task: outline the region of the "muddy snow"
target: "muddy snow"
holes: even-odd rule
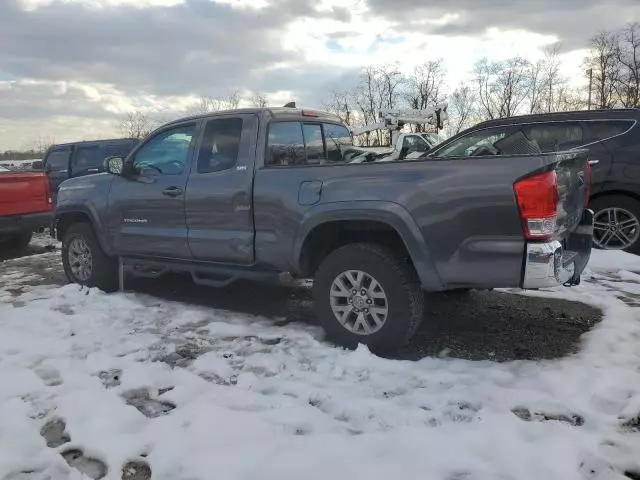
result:
[[[95,478],[139,480],[150,479],[364,479],[521,480],[624,479],[640,473],[640,277],[638,258],[617,252],[594,252],[594,262],[581,287],[525,293],[530,297],[562,298],[586,303],[603,310],[603,320],[582,336],[576,352],[557,359],[501,361],[428,357],[417,361],[380,359],[362,347],[350,352],[325,343],[320,329],[298,322],[279,327],[271,318],[177,302],[139,293],[109,294],[72,285],[47,285],[37,273],[8,268],[0,277],[0,480]],[[43,269],[55,267],[55,254],[41,254]]]

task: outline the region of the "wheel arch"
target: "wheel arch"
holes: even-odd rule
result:
[[[337,248],[346,244],[367,241],[384,244],[393,248],[404,250],[417,273],[425,290],[440,290],[444,288],[426,244],[415,221],[403,207],[392,202],[372,201],[360,201],[358,202],[338,202],[319,205],[310,209],[305,213],[294,241],[291,262],[294,272],[302,276],[312,276],[320,263],[328,254]],[[373,236],[367,234],[374,231]]]
[[[83,205],[72,208],[57,209],[55,215],[55,231],[56,237],[59,241],[63,240],[65,234],[71,225],[79,223],[86,223],[90,224],[102,249],[107,255],[111,255],[111,251],[105,238],[104,231],[97,220],[97,214],[93,208],[89,205]]]

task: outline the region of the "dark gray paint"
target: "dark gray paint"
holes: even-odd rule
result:
[[[314,121],[299,117],[299,111],[242,110],[237,114],[255,117],[257,124],[248,123],[239,166],[248,168],[208,174],[195,174],[195,155],[191,155],[191,175],[138,180],[100,175],[70,180],[63,184],[63,200],[56,213],[58,217],[73,209],[73,205],[83,208],[105,190],[88,190],[84,188],[111,179],[108,205],[100,199],[91,211],[92,218],[114,254],[152,258],[169,258],[204,267],[227,264],[258,270],[301,272],[300,257],[306,236],[324,222],[336,220],[374,220],[384,222],[398,232],[408,249],[425,289],[438,290],[460,286],[497,287],[518,287],[521,283],[525,243],[513,188],[516,180],[532,172],[557,167],[564,192],[561,202],[568,215],[559,219],[570,229],[584,206],[577,201],[584,192],[574,176],[587,165],[584,155],[557,163],[556,155],[504,157],[482,157],[369,164],[274,167],[264,168],[266,125],[272,117]],[[166,198],[161,191],[171,185],[187,190],[184,197]],[[147,218],[147,224],[122,224],[122,218]],[[193,119],[203,124],[208,117]]]

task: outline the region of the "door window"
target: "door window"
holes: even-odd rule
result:
[[[73,172],[82,172],[87,170],[101,167],[105,157],[104,150],[96,145],[94,146],[83,146],[77,148],[75,157],[73,161]]]
[[[584,144],[584,135],[580,122],[550,122],[544,123],[523,125],[523,132],[528,138],[537,143],[543,153],[562,151],[572,149]]]
[[[243,120],[240,118],[222,118],[208,121],[205,130],[198,157],[197,168],[197,173],[207,173],[220,171],[229,169],[235,166],[237,162],[240,147],[243,125]]]
[[[145,143],[136,154],[133,163],[134,168],[139,172],[151,173],[165,175],[178,175],[184,172],[188,161],[190,149],[196,130],[196,124],[184,125],[164,131],[158,134]]]
[[[324,146],[323,141],[321,125],[319,124],[303,124],[303,130],[306,152],[306,164],[321,164],[325,158]]]
[[[297,165],[303,165],[306,161],[305,148],[301,122],[277,122],[270,125],[268,137],[268,141],[267,164],[276,166]]]
[[[46,170],[49,172],[62,172],[68,170],[69,158],[70,154],[70,150],[67,149],[63,150],[56,150],[52,152],[47,156],[46,161]]]
[[[493,127],[471,132],[457,139],[437,150],[433,153],[432,157],[441,158],[492,155],[500,155],[500,150],[494,145],[498,142],[506,138],[509,127],[504,126],[502,127]]]

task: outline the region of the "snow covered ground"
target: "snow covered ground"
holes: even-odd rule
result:
[[[278,327],[269,319],[172,302],[136,293],[107,295],[94,289],[41,284],[45,276],[9,268],[0,279],[0,480],[80,479],[80,471],[109,479],[304,479],[538,480],[623,479],[640,469],[640,308],[640,260],[621,252],[594,252],[591,272],[580,287],[526,295],[560,297],[601,307],[605,319],[583,337],[579,353],[558,360],[494,362],[429,357],[415,362],[380,359],[363,348],[350,352],[325,344],[319,329],[299,324]],[[51,269],[57,253],[44,253],[42,263]]]

